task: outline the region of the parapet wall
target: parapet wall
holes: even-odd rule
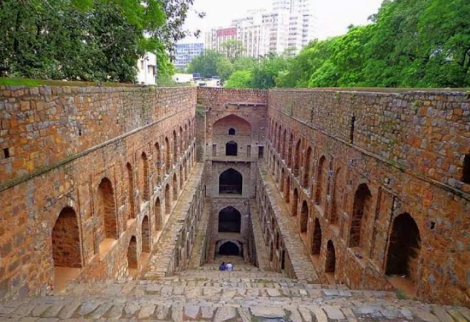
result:
[[[188,109],[194,109],[196,94],[196,88],[161,88],[157,89],[136,87],[111,88],[107,87],[51,87],[45,86],[28,88],[22,87],[9,87],[1,86],[0,94],[0,190],[9,185],[11,180],[39,172],[79,153],[142,127],[147,126]]]
[[[470,102],[468,94],[464,92],[435,92],[423,91],[395,92],[334,91],[328,90],[273,90],[269,92],[269,109],[271,113],[280,112],[344,142],[350,143],[353,135],[353,145],[375,155],[401,168],[410,169],[415,173],[457,189],[470,193],[470,186],[466,186],[461,182],[463,167],[464,155],[470,153]],[[353,116],[355,121],[352,129]]]

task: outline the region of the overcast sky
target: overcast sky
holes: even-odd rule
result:
[[[371,15],[377,12],[383,0],[313,0],[314,14],[316,21],[315,26],[316,34],[319,39],[324,39],[328,37],[344,34],[347,30],[347,26],[352,24],[357,25],[362,25],[367,23],[367,18]],[[263,8],[269,10],[271,9],[272,0],[195,0],[193,9],[199,11],[205,12],[207,16],[203,19],[198,19],[194,13],[190,14],[186,22],[185,27],[191,30],[201,29],[203,32],[215,27],[222,27],[229,26],[233,18],[239,18],[245,16],[248,10]],[[189,38],[182,42],[194,41],[198,40]],[[198,42],[204,42],[203,33]]]

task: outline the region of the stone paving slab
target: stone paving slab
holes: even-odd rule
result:
[[[218,322],[227,321],[291,321],[295,322],[310,321],[326,322],[337,321],[410,321],[425,322],[429,321],[444,322],[469,322],[464,315],[468,312],[465,308],[431,305],[417,302],[400,300],[390,301],[383,300],[346,302],[341,305],[336,304],[326,304],[321,301],[312,302],[282,302],[270,300],[250,300],[242,298],[237,301],[229,300],[224,302],[196,299],[186,300],[172,300],[161,298],[125,298],[119,299],[83,298],[81,303],[72,310],[67,309],[67,317],[63,317],[63,311],[70,302],[70,298],[64,297],[54,297],[52,298],[30,298],[21,300],[18,306],[10,306],[11,310],[5,310],[6,304],[0,304],[0,321],[149,321],[214,321]],[[32,310],[21,310],[26,305],[35,308]],[[458,316],[454,316],[452,312],[457,312]]]

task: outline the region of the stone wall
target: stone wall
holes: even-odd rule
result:
[[[1,187],[8,185],[10,180],[17,180],[26,175],[39,172],[82,152],[137,129],[165,119],[193,107],[197,90],[189,88],[154,89],[126,87],[122,88],[88,87],[9,87],[1,86],[0,91],[0,114],[1,118],[0,131],[0,150],[8,149],[9,158],[0,157],[0,169]]]
[[[332,278],[338,283],[344,283],[353,288],[392,289],[387,273],[400,272],[393,261],[400,261],[406,282],[416,288],[418,297],[425,300],[470,305],[470,263],[469,238],[470,185],[462,181],[464,157],[470,152],[469,98],[465,93],[439,92],[402,92],[398,93],[340,92],[324,90],[274,90],[269,93],[269,152],[267,157],[269,168],[278,182],[292,216],[301,231],[303,216],[301,212],[302,204],[306,203],[308,211],[306,247],[310,252],[318,274],[324,281]],[[403,261],[400,252],[410,255]],[[330,266],[332,257],[336,263],[335,267]]]
[[[2,87],[0,91],[0,112],[2,116],[1,149],[9,149],[11,157],[0,160],[1,189],[0,194],[0,297],[13,297],[50,292],[65,275],[59,276],[66,269],[79,269],[77,281],[113,280],[127,277],[132,273],[128,266],[129,260],[138,257],[136,270],[142,269],[149,254],[157,244],[195,162],[195,136],[194,132],[196,97],[196,89],[88,88],[24,88]],[[76,254],[73,261],[62,258],[70,253]],[[60,248],[65,235],[70,237]]]
[[[255,181],[259,147],[265,146],[267,95],[267,90],[237,90],[214,88],[198,88],[198,103],[200,108],[205,114],[205,133],[200,133],[201,142],[205,147],[207,197],[211,199],[211,216],[209,229],[211,236],[211,243],[207,246],[209,250],[209,261],[212,261],[221,245],[226,242],[233,242],[242,248],[245,261],[254,261],[252,248],[253,236],[249,213],[249,203],[255,192]],[[227,207],[234,207],[241,215],[241,228],[239,233],[227,232],[219,232],[219,212]],[[222,192],[225,185],[220,185],[220,179],[224,172],[236,170],[242,176],[241,193],[235,194]],[[227,142],[235,143],[235,155],[227,155]]]

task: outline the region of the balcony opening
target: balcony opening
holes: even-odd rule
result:
[[[219,178],[219,194],[236,194],[241,195],[242,193],[243,176],[237,171],[231,168],[222,173]]]

